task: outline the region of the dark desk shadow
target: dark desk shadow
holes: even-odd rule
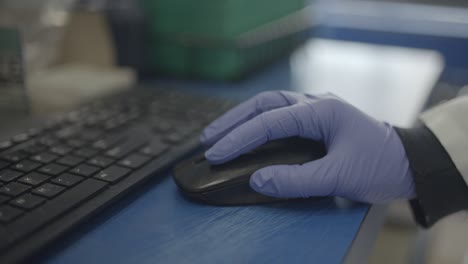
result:
[[[308,212],[312,210],[317,211],[325,211],[334,208],[345,210],[351,210],[356,208],[360,208],[364,206],[368,207],[368,204],[351,201],[343,198],[331,197],[318,197],[304,198],[292,199],[285,201],[275,201],[258,204],[240,205],[218,205],[209,203],[199,199],[194,199],[179,189],[178,191],[180,199],[187,203],[189,203],[198,206],[206,206],[223,208],[230,207],[234,208],[255,207],[261,208],[263,210],[268,209],[276,211],[288,211],[292,213],[295,211],[299,213]]]

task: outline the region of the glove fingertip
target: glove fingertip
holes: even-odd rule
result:
[[[272,172],[269,168],[266,168],[259,170],[253,174],[252,175],[249,182],[252,189],[257,192],[268,196],[277,197],[279,196],[279,191],[274,181],[273,174],[272,176]]]
[[[217,165],[222,163],[225,161],[219,157],[212,149],[213,148],[211,148],[207,150],[204,155],[207,161],[211,164]]]
[[[206,133],[203,132],[200,136],[200,139],[199,139],[202,144],[204,145],[208,145],[209,138],[208,137],[206,134]]]
[[[260,172],[255,172],[250,178],[249,183],[251,188],[257,192],[261,193],[262,191],[263,182],[262,177],[261,178]]]
[[[203,130],[200,137],[201,142],[207,144],[212,144],[212,142],[216,136],[219,132],[218,129],[215,128],[214,122],[212,123],[203,129]]]

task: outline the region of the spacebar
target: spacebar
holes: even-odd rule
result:
[[[3,251],[7,246],[51,221],[77,206],[105,187],[109,183],[93,179],[88,179],[60,195],[43,206],[28,214],[9,225],[7,230],[4,234],[0,234],[0,251]]]

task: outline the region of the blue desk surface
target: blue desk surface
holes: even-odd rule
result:
[[[357,204],[340,205],[332,198],[317,200],[304,200],[270,205],[237,207],[216,207],[192,203],[180,195],[168,172],[161,182],[155,182],[134,193],[82,227],[47,252],[42,261],[46,263],[244,263],[339,263],[345,258],[369,209],[369,205]],[[284,62],[276,65],[248,80],[234,84],[224,84],[190,83],[163,81],[164,85],[183,85],[187,90],[239,100],[264,90],[290,88],[290,79],[288,63]]]
[[[130,204],[93,229],[47,261],[51,263],[301,263],[313,261],[315,263],[339,263],[345,255],[354,237],[367,210],[366,206],[357,206],[339,209],[332,199],[310,200],[272,205],[241,207],[216,207],[191,203],[181,196],[171,179],[167,176],[164,181],[152,187]]]

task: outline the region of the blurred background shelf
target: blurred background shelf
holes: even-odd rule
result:
[[[468,68],[468,18],[468,6],[466,1],[411,1],[371,0],[316,0],[313,15],[320,25],[318,34],[322,37],[337,39],[358,41],[419,48],[432,49],[441,52],[444,56],[448,67],[463,68]]]

